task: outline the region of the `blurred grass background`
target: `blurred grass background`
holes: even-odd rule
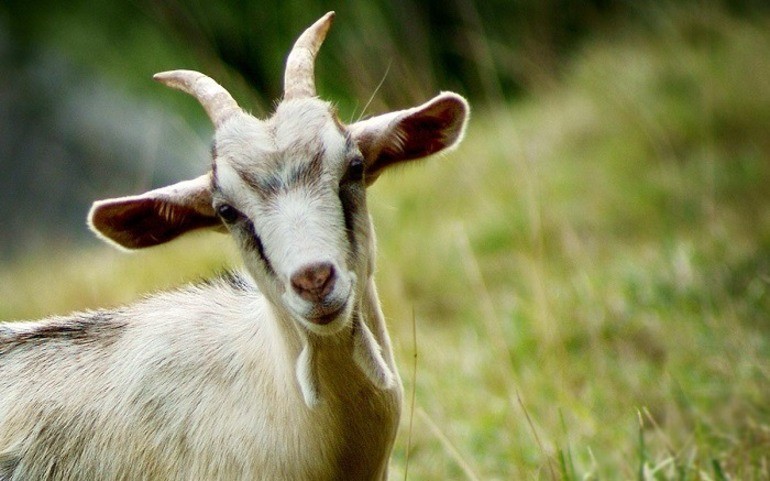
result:
[[[764,2],[567,2],[553,1],[358,2],[354,5],[311,2],[136,2],[50,4],[28,10],[14,0],[0,7],[0,65],[11,75],[0,75],[1,138],[3,262],[0,266],[0,319],[30,318],[121,303],[238,265],[237,255],[224,235],[204,234],[130,256],[86,240],[82,224],[88,202],[186,178],[204,169],[210,128],[195,102],[150,83],[152,72],[180,67],[209,71],[258,114],[267,113],[280,91],[283,58],[295,35],[326,10],[337,9],[338,18],[318,61],[319,90],[337,102],[347,120],[371,113],[421,102],[440,89],[454,89],[469,97],[475,109],[465,142],[456,152],[383,177],[370,190],[370,206],[379,234],[378,282],[408,395],[415,394],[415,410],[407,406],[392,463],[391,479],[513,479],[770,480],[770,88],[770,12]]]

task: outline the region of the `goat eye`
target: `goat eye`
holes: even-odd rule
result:
[[[236,221],[242,215],[239,211],[232,206],[228,204],[222,204],[216,208],[217,213],[225,223],[232,223]]]
[[[350,163],[346,173],[344,179],[349,182],[359,182],[363,179],[365,171],[364,159],[361,157],[355,157]]]

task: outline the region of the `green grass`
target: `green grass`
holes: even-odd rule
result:
[[[404,479],[408,453],[408,479],[551,480],[757,480],[770,478],[770,137],[770,56],[770,20],[738,21],[707,9],[697,15],[671,11],[650,25],[589,44],[553,88],[518,104],[475,112],[465,143],[455,153],[384,177],[371,189],[370,204],[379,234],[378,282],[408,395],[415,394],[415,411],[406,410],[392,463],[391,480]],[[205,276],[237,261],[225,237],[211,234],[131,257],[104,249],[52,259],[21,261],[0,272],[0,318],[26,318],[125,302],[143,293]],[[417,349],[416,382],[413,369],[415,337]]]

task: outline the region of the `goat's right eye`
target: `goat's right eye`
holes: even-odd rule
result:
[[[343,179],[348,182],[361,182],[365,174],[365,168],[364,159],[361,157],[355,157],[350,163]]]
[[[228,204],[223,204],[217,207],[217,213],[224,222],[229,224],[235,222],[241,215],[239,211],[232,206]]]

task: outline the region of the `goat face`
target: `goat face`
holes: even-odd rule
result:
[[[355,301],[357,279],[366,279],[370,274],[369,223],[365,208],[364,158],[347,129],[340,123],[328,103],[315,99],[302,99],[283,102],[272,118],[264,122],[243,114],[231,119],[218,130],[215,141],[211,186],[212,207],[238,243],[248,269],[266,295],[305,327],[319,334],[333,333],[345,325]]]
[[[284,99],[269,120],[259,120],[241,110],[227,91],[209,77],[193,71],[173,71],[156,75],[157,80],[197,97],[216,127],[212,171],[196,179],[135,196],[96,202],[89,216],[90,225],[100,236],[125,248],[139,248],[164,243],[194,228],[227,228],[240,247],[247,268],[275,307],[317,334],[333,334],[347,325],[365,282],[372,273],[373,240],[365,202],[365,189],[386,169],[395,164],[427,156],[455,145],[462,136],[468,113],[467,102],[457,94],[445,93],[418,107],[385,114],[345,126],[337,118],[330,104],[316,98],[312,63],[334,16],[330,12],[302,34],[287,59]]]

